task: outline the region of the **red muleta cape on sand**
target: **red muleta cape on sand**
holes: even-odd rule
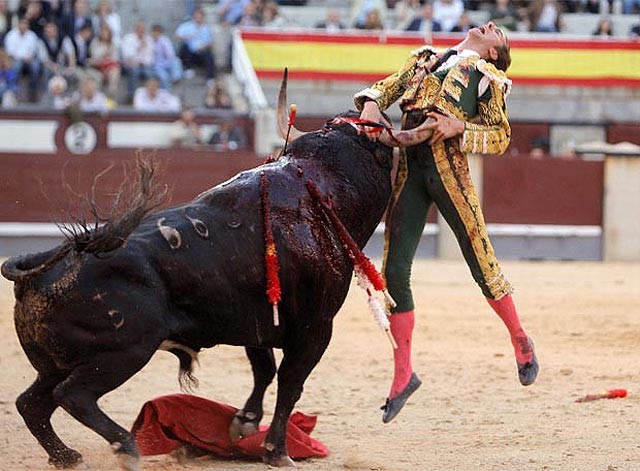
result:
[[[205,450],[222,457],[262,457],[266,449],[262,446],[268,430],[268,426],[260,426],[259,432],[232,443],[229,437],[229,426],[238,408],[196,396],[184,394],[174,394],[158,397],[144,404],[132,427],[132,431],[141,455],[150,455],[167,454],[186,444]],[[324,444],[309,436],[316,424],[317,417],[297,412],[290,416],[287,428],[287,448],[291,458],[298,459],[328,456],[329,450]]]

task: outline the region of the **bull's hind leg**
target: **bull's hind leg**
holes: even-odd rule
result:
[[[104,438],[109,442],[116,453],[122,469],[129,471],[137,471],[139,467],[139,458],[134,439],[130,432],[120,426],[107,416],[97,405],[97,401],[100,397],[118,387],[142,368],[152,356],[153,352],[136,346],[126,351],[104,353],[90,359],[84,364],[74,369],[67,379],[54,389],[53,396],[55,401],[77,420]]]
[[[236,441],[241,438],[255,433],[263,416],[263,400],[266,389],[271,383],[277,371],[273,351],[272,349],[246,347],[245,351],[251,363],[254,381],[254,386],[251,394],[247,400],[243,408],[237,412],[230,426],[229,433],[232,441]]]
[[[57,406],[53,398],[53,390],[59,383],[65,379],[68,373],[55,371],[55,373],[40,373],[32,385],[17,398],[16,405],[18,410],[30,431],[49,455],[49,463],[58,468],[70,468],[75,467],[82,463],[82,457],[80,453],[66,446],[56,434],[51,424],[50,419]]]
[[[305,337],[295,339],[292,345],[285,347],[283,359],[278,370],[278,389],[276,406],[273,419],[265,440],[265,461],[272,466],[294,466],[293,462],[288,455],[286,447],[286,429],[289,418],[294,406],[302,394],[304,382],[317,364],[325,351],[331,338],[332,325],[329,321],[326,325],[314,326],[309,329],[314,333]]]

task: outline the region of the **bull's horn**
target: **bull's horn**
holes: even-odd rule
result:
[[[46,271],[65,256],[71,249],[71,245],[65,244],[63,245],[42,253],[13,257],[5,261],[0,268],[1,274],[6,278],[14,282],[23,280],[23,279],[37,275]]]
[[[286,91],[288,78],[288,68],[284,69],[283,79],[279,93],[277,113],[278,121],[278,125],[281,136],[285,139],[287,138],[288,124],[287,99],[287,95]],[[289,142],[294,140],[307,133],[297,130],[292,124],[289,133]]]
[[[379,140],[384,144],[391,147],[407,147],[419,144],[431,137],[433,130],[427,127],[427,125],[436,121],[432,118],[429,118],[419,126],[413,129],[397,131],[385,130],[380,135]]]

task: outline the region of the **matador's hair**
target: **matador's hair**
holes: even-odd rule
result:
[[[498,54],[498,57],[494,60],[490,58],[486,61],[493,64],[498,69],[506,72],[511,64],[510,46],[508,42],[504,41],[506,42],[500,46],[494,47]]]

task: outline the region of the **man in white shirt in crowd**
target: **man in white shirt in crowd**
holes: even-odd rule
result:
[[[192,20],[183,23],[176,29],[176,35],[182,42],[179,52],[179,56],[186,71],[185,74],[188,77],[194,75],[192,70],[194,66],[204,66],[208,85],[211,86],[215,77],[215,61],[212,50],[212,46],[213,40],[210,26],[205,23],[205,18],[203,10],[199,8],[193,12]]]
[[[182,73],[182,65],[175,52],[174,46],[169,37],[164,34],[164,30],[162,26],[158,24],[153,24],[152,29],[153,49],[154,53],[153,68],[155,76],[158,78],[161,88],[170,90],[173,82],[180,80]]]
[[[6,36],[4,40],[5,49],[13,61],[17,75],[29,74],[29,101],[34,102],[38,100],[37,94],[41,70],[41,63],[39,57],[39,41],[37,35],[29,29],[29,23],[27,19],[21,18],[18,23],[17,27],[13,28]]]
[[[158,80],[155,78],[148,78],[144,87],[139,87],[135,92],[133,100],[134,109],[145,112],[179,112],[181,107],[180,101],[177,97],[166,90],[160,89]]]
[[[122,42],[122,63],[124,70],[128,77],[127,84],[127,98],[129,102],[133,99],[133,95],[140,80],[153,77],[153,40],[147,33],[146,24],[142,21],[138,21],[135,26],[135,32],[125,35]]]
[[[464,5],[462,0],[435,0],[433,4],[433,9],[434,13],[433,18],[442,25],[442,30],[446,32],[451,31],[458,22],[464,10]]]

